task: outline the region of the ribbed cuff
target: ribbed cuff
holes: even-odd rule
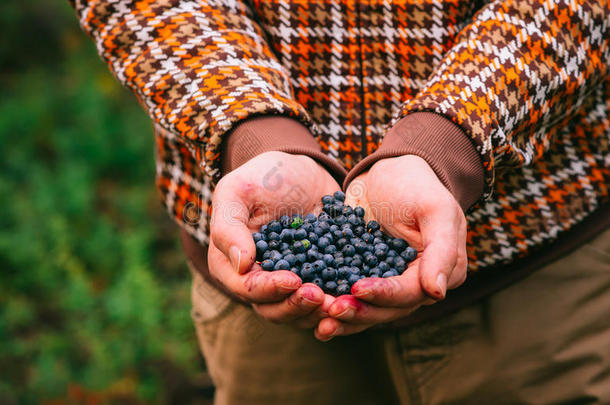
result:
[[[441,181],[453,195],[465,211],[481,197],[484,189],[484,172],[480,156],[471,141],[459,127],[449,120],[435,113],[429,112],[416,112],[408,115],[397,122],[388,132],[379,148],[373,153],[358,163],[348,174],[344,183],[344,189],[357,176],[382,159],[407,155],[416,155],[424,159],[434,171]]]
[[[341,184],[346,176],[346,171],[340,163],[321,152],[320,146],[311,133],[304,125],[294,119],[278,116],[264,116],[247,120],[237,126],[229,135],[222,148],[222,171],[223,175],[235,169],[254,157],[262,153],[272,151],[278,151],[309,156],[327,169],[332,176]]]

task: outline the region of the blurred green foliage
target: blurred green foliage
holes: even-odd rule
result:
[[[176,227],[165,214],[154,189],[154,149],[150,122],[131,94],[118,85],[96,53],[93,42],[80,31],[75,14],[66,1],[6,0],[0,3],[0,183],[0,353],[0,403],[193,403],[201,394],[205,376],[189,314],[189,275],[180,251]]]

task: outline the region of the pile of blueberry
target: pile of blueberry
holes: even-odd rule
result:
[[[311,282],[322,288],[326,293],[337,296],[350,293],[352,285],[362,278],[369,277],[386,277],[398,276],[404,272],[408,264],[416,258],[418,252],[408,245],[404,239],[392,237],[383,233],[376,221],[365,222],[364,218],[365,210],[361,207],[353,208],[344,204],[345,194],[338,190],[333,196],[327,195],[322,198],[323,210],[318,216],[314,214],[289,216],[285,215],[262,226],[259,232],[252,234],[256,245],[257,260],[265,271],[289,270],[295,273],[305,282]]]

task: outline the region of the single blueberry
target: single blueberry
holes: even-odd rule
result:
[[[270,259],[277,263],[277,261],[282,260],[283,258],[283,256],[279,251],[273,250]]]
[[[382,238],[376,237],[374,237],[372,244],[375,245],[376,245],[380,244],[384,242]]]
[[[352,214],[348,216],[347,220],[349,224],[355,227],[359,226],[361,222],[359,218],[354,214]]]
[[[372,233],[374,237],[379,238],[383,240],[385,240],[385,236],[382,231],[378,229]]]
[[[365,230],[363,226],[358,226],[354,228],[354,234],[360,237],[361,236],[365,233]]]
[[[318,260],[318,252],[314,250],[308,250],[306,254],[308,263],[309,262],[313,262],[317,260]]]
[[[273,260],[268,259],[261,261],[261,268],[266,271],[272,271],[274,268],[274,264]]]
[[[336,289],[336,292],[337,296],[350,294],[351,290],[351,286],[347,283],[343,284],[339,284]]]
[[[393,267],[397,270],[401,272],[407,267],[407,263],[406,262],[402,257],[399,256],[394,258],[394,263]]]
[[[333,253],[337,252],[337,247],[334,245],[329,245],[324,249],[324,253],[331,254],[335,254]]]
[[[335,224],[332,224],[329,229],[329,232],[334,233],[336,231],[340,230],[339,226]]]
[[[302,253],[306,250],[302,242],[303,241],[295,241],[292,246],[292,250],[296,253]]]
[[[382,274],[380,270],[376,267],[375,267],[371,269],[370,269],[368,277],[371,278],[376,278],[381,277]]]
[[[289,262],[291,266],[295,266],[296,262],[297,264],[297,259],[295,255],[291,253],[284,255],[284,259]]]
[[[378,257],[375,257],[377,256],[371,254],[364,257],[364,260],[366,264],[372,267],[376,266],[378,263]]]
[[[343,238],[343,234],[342,230],[338,229],[334,231],[332,231],[332,235],[334,240],[338,240],[342,238]]]
[[[326,281],[333,280],[333,281],[337,279],[337,270],[334,268],[328,267],[324,269],[323,269],[321,273],[322,279]]]
[[[311,281],[315,276],[316,278],[316,273],[310,263],[306,263],[302,266],[301,271],[301,278],[305,281]]]
[[[267,242],[263,240],[258,240],[255,245],[256,247],[257,256],[259,255],[263,256],[262,255],[269,247],[268,243]]]
[[[332,295],[336,293],[336,288],[337,290],[338,285],[335,280],[330,280],[325,282],[323,290],[327,293]]]
[[[318,241],[317,245],[320,250],[323,250],[330,245],[330,242],[328,238],[324,237],[320,237],[318,240]]]
[[[407,247],[401,254],[402,257],[408,262],[410,262],[414,260],[417,256],[417,252],[414,248],[410,247]]]
[[[352,238],[354,237],[354,233],[353,233],[352,229],[348,228],[342,228],[342,232],[344,237],[348,238]]]
[[[345,259],[342,255],[342,252],[341,255],[336,257],[335,258],[335,266],[339,267],[345,265]],[[336,252],[339,253],[341,252]]]
[[[270,259],[272,255],[273,250],[268,250],[263,253],[262,258],[263,260]]]
[[[316,285],[322,289],[324,287],[324,283],[322,279],[320,277],[316,277],[310,282]]]
[[[274,270],[289,270],[291,267],[288,261],[282,259],[280,260],[279,260],[275,263]]]
[[[259,232],[263,234],[267,234],[268,229],[268,225],[266,224],[265,224],[260,227]]]
[[[357,267],[362,268],[363,262],[361,258],[353,256],[350,265],[353,266]]]
[[[391,270],[386,272],[382,275],[383,278],[387,278],[395,276],[398,276],[398,274],[395,270]]]
[[[373,233],[381,228],[378,222],[374,220],[372,220],[367,223],[366,228],[369,233]]]
[[[298,229],[294,232],[293,236],[295,240],[301,240],[306,239],[308,235],[306,231],[303,229]]]
[[[306,262],[306,257],[305,253],[298,253],[294,256],[296,257],[296,262],[300,264],[302,264]]]
[[[350,269],[351,268],[347,266],[343,266],[339,268],[338,269],[338,278],[343,279],[347,279],[351,274]]]
[[[344,256],[349,256],[349,257],[353,256],[356,252],[356,251],[353,245],[348,244],[343,247],[342,252]]]
[[[348,217],[353,214],[353,208],[349,206],[344,206],[342,210],[342,215],[345,215],[343,216]]]
[[[354,208],[354,214],[359,217],[363,218],[365,214],[365,210],[362,207],[358,206]]]
[[[375,250],[380,250],[384,252],[385,255],[387,253],[389,249],[388,245],[382,242],[375,244]]]
[[[257,232],[255,233],[253,233],[252,236],[255,243],[257,242],[265,239],[265,235],[263,233]]]
[[[365,232],[361,236],[361,238],[365,243],[370,244],[374,239],[373,235]]]
[[[279,234],[280,231],[281,233],[282,227],[279,221],[274,220],[274,221],[269,222],[268,227],[269,232],[274,232]]]
[[[313,268],[318,272],[322,272],[321,271],[326,268],[326,262],[325,264],[324,260],[317,260],[312,263]]]
[[[360,278],[360,275],[352,274],[348,277],[348,283],[351,285],[355,284]]]
[[[294,231],[291,229],[283,229],[280,234],[280,237],[281,241],[288,243],[292,242],[294,238]]]
[[[319,238],[317,234],[313,232],[310,232],[307,237],[312,244],[317,246],[317,245]]]
[[[387,255],[385,259],[385,263],[386,263],[391,267],[393,267],[395,263],[395,256],[391,256]]]
[[[305,216],[304,221],[307,223],[314,223],[317,219],[316,215],[312,213],[310,213]]]
[[[336,225],[340,226],[346,223],[347,221],[346,217],[342,215],[338,215],[338,216],[334,218],[334,221]]]
[[[292,221],[291,217],[287,215],[283,215],[279,218],[279,222],[283,228],[289,228]]]
[[[367,251],[367,244],[364,242],[360,242],[356,244],[354,244],[355,251],[359,253],[363,253]]]
[[[280,241],[280,234],[276,232],[273,231],[269,233],[267,239],[269,241]]]
[[[398,256],[398,254],[395,250],[391,249],[386,253],[387,258],[388,257],[393,257]]]
[[[323,259],[327,266],[331,266],[335,265],[335,259],[333,255],[329,254],[324,254]]]
[[[341,191],[336,191],[333,195],[334,199],[342,202],[345,201],[345,194]]]
[[[382,273],[382,274],[390,270],[391,268],[391,266],[386,262],[383,261],[378,264],[378,267]]]
[[[390,243],[392,248],[398,252],[401,252],[408,246],[406,241],[404,239],[400,238],[393,238]]]
[[[321,212],[318,216],[318,220],[320,224],[325,223],[326,223],[331,219],[329,215],[325,212]]]
[[[323,204],[331,204],[335,201],[334,200],[333,196],[329,195],[324,195],[321,200]]]
[[[374,251],[374,255],[380,260],[383,260],[385,257],[385,251],[381,250],[382,249],[378,249]]]
[[[299,228],[305,230],[308,234],[313,232],[314,230],[314,225],[311,223],[305,223]]]
[[[335,243],[338,249],[342,249],[344,246],[348,244],[348,242],[346,238],[340,237]]]

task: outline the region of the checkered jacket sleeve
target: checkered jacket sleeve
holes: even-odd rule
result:
[[[117,78],[134,92],[153,120],[163,128],[189,143],[205,173],[217,180],[219,176],[219,147],[224,135],[240,121],[255,115],[280,115],[294,118],[309,126],[310,120],[303,107],[294,100],[288,77],[264,40],[262,30],[252,18],[250,10],[240,1],[168,0],[72,0],[82,27],[95,41],[99,52]]]
[[[610,9],[608,1],[564,0],[545,1],[517,0],[502,0],[489,3],[478,12],[460,34],[454,46],[444,57],[418,94],[403,105],[400,118],[417,111],[432,111],[445,116],[460,126],[471,140],[482,158],[485,174],[486,196],[492,192],[495,169],[530,165],[547,151],[555,134],[570,123],[571,118],[590,102],[592,94],[608,79],[610,60]]]

